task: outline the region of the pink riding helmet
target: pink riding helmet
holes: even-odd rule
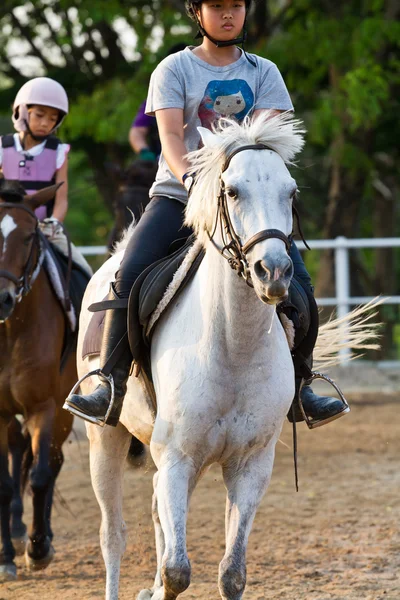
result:
[[[58,128],[67,114],[69,109],[68,98],[65,90],[61,84],[51,78],[43,77],[37,77],[26,82],[18,92],[14,102],[12,119],[14,124],[14,128],[19,132],[27,130],[26,123],[29,119],[28,106],[34,104],[46,106],[60,110],[60,119],[53,131]]]

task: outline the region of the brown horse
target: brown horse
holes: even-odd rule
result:
[[[72,429],[72,419],[70,414],[61,409],[64,400],[76,379],[75,352],[71,353],[61,373],[60,366],[66,323],[63,311],[54,293],[45,270],[41,268],[43,252],[37,218],[33,211],[54,196],[54,186],[31,196],[24,196],[24,191],[19,184],[0,181],[0,525],[1,531],[0,566],[0,581],[16,578],[15,551],[11,536],[11,514],[14,507],[15,529],[22,528],[22,505],[8,468],[8,455],[10,450],[13,457],[14,478],[19,476],[21,461],[21,445],[25,444],[30,468],[29,477],[33,506],[33,517],[25,550],[26,565],[33,570],[43,569],[50,563],[54,555],[50,517],[55,481],[63,462],[62,445]],[[27,434],[23,436],[14,415],[22,415]]]

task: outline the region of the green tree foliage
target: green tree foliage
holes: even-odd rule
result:
[[[396,2],[380,0],[340,2],[315,2],[301,0],[288,4],[280,28],[264,47],[270,57],[277,62],[286,73],[286,81],[293,95],[296,108],[305,119],[308,129],[308,145],[303,166],[307,166],[300,180],[305,187],[313,236],[321,231],[323,237],[373,235],[395,235],[397,219],[395,197],[398,192],[398,93],[400,73],[398,59],[398,45],[400,38],[400,24],[397,19],[399,8]],[[321,264],[319,287],[328,294],[332,285],[332,271],[326,265],[327,256]],[[387,219],[380,218],[371,232],[371,214],[383,212]]]

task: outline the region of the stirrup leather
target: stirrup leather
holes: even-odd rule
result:
[[[105,375],[100,368],[90,372],[85,375],[74,385],[65,402],[63,408],[72,414],[81,418],[91,423],[96,424],[102,427],[106,425],[114,404],[115,396],[115,391],[114,380],[112,374]],[[111,397],[109,405],[104,418],[92,416],[80,411],[74,407],[68,404],[68,398],[74,394],[84,380],[95,375],[96,375],[107,381],[110,385]]]
[[[325,375],[321,373],[317,372],[312,372],[311,376],[306,379],[303,378],[300,385],[298,396],[298,401],[300,408],[302,414],[307,425],[309,429],[315,428],[323,424],[326,424],[334,420],[340,416],[349,412],[350,411],[350,407],[338,385],[332,379]],[[304,409],[303,404],[301,398],[301,392],[304,385],[309,385],[317,379],[321,379],[327,382],[335,389],[339,396],[344,406],[344,410],[327,419],[320,421],[316,421],[316,422],[309,418]]]

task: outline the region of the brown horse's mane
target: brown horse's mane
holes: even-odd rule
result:
[[[24,199],[26,193],[24,188],[20,182],[12,180],[7,180],[1,177],[0,182],[0,199],[5,202],[14,203],[22,203]]]

